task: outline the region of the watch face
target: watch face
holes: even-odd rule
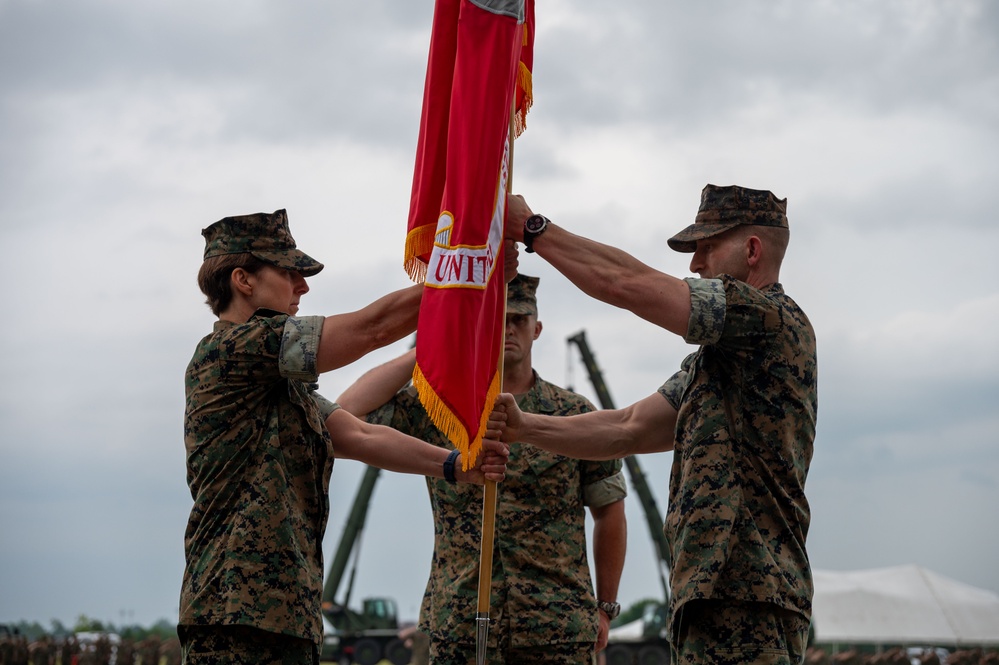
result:
[[[532,215],[525,221],[525,228],[532,233],[536,233],[543,229],[546,226],[547,220],[543,217],[539,215]]]

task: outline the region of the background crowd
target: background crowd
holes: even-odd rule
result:
[[[95,634],[70,634],[64,637],[44,635],[31,640],[21,633],[0,636],[0,665],[181,665],[181,653],[178,639],[174,637],[163,639],[153,633],[140,640],[105,633]]]
[[[908,649],[900,647],[885,650],[880,653],[865,653],[851,649],[834,654],[830,654],[820,648],[812,647],[807,650],[805,665],[999,665],[999,650],[963,649],[950,652],[940,649],[929,648],[919,649]]]

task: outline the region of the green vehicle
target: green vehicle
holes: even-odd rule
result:
[[[373,665],[387,659],[393,665],[408,665],[412,652],[399,637],[400,626],[396,601],[390,598],[363,598],[360,610],[350,609],[349,605],[357,563],[356,556],[342,600],[336,598],[349,561],[356,550],[364,525],[369,504],[380,469],[368,466],[362,479],[325,582],[322,599],[325,632],[321,657],[323,661],[333,661],[343,665]]]

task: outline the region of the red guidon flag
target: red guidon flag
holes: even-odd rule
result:
[[[412,279],[426,282],[418,324],[414,385],[433,422],[461,452],[466,470],[478,456],[487,419],[501,386],[499,363],[504,331],[505,287],[502,252],[506,186],[509,171],[510,131],[515,84],[518,121],[513,126],[523,128],[523,116],[530,104],[530,58],[522,62],[522,54],[530,54],[533,35],[533,0],[436,0],[405,250],[405,266]]]

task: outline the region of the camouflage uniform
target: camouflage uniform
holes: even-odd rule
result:
[[[805,630],[811,613],[812,581],[805,543],[811,513],[803,490],[812,454],[817,406],[815,335],[808,318],[778,283],[760,290],[725,275],[717,279],[688,279],[692,308],[685,341],[702,345],[659,390],[678,411],[669,503],[665,530],[672,557],[670,620],[671,633],[675,639],[685,604],[697,599],[762,603],[794,613],[804,621]]]
[[[329,512],[328,491],[334,456],[325,421],[337,406],[314,393],[317,376],[316,353],[324,317],[294,317],[260,309],[246,324],[217,321],[213,333],[201,340],[187,369],[185,435],[189,484],[194,502],[185,538],[186,566],[180,604],[180,625],[241,625],[321,643],[322,634],[320,607],[323,576],[321,544]]]
[[[329,513],[328,492],[334,457],[325,419],[338,407],[315,393],[318,372],[317,355],[324,317],[297,317],[261,308],[242,325],[219,319],[212,333],[200,341],[186,371],[185,443],[187,454],[187,478],[194,502],[185,536],[186,567],[182,586],[178,629],[186,650],[202,651],[202,640],[237,639],[249,628],[315,645],[321,644],[323,631],[320,610],[323,575],[321,543]],[[308,276],[318,273],[324,266],[296,248],[284,209],[268,213],[223,218],[202,231],[206,244],[204,258],[247,253],[267,263]],[[225,625],[228,637],[215,632]]]
[[[489,654],[492,659],[503,651],[497,645],[505,641],[512,649],[561,643],[594,643],[597,637],[598,616],[587,559],[584,506],[600,507],[625,498],[626,492],[620,462],[584,462],[555,455],[523,443],[513,443],[504,481],[500,486],[496,517],[490,616]],[[435,543],[431,575],[421,609],[420,629],[429,635],[436,646],[457,648],[474,655],[481,525],[482,488],[476,486],[448,483],[441,479],[428,479],[435,526]],[[373,423],[384,424],[444,448],[451,446],[431,422],[412,387],[399,391],[393,399],[367,417]],[[544,381],[535,373],[535,384],[529,392],[517,398],[523,411],[562,416],[593,411],[592,405],[581,396]]]

